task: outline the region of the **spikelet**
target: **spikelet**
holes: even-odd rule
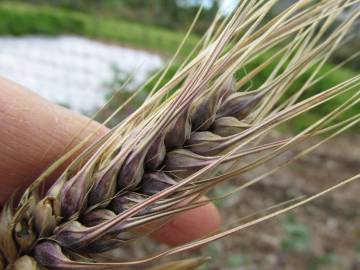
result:
[[[357,10],[330,34],[324,35],[344,9],[354,3],[350,1],[299,1],[268,22],[264,22],[264,18],[277,1],[257,1],[247,0],[241,2],[239,8],[221,23],[216,20],[204,39],[203,50],[179,70],[169,82],[152,94],[136,112],[113,129],[110,133],[81,154],[68,168],[44,195],[40,191],[42,176],[24,193],[19,204],[15,207],[10,203],[4,206],[0,218],[0,269],[116,269],[155,260],[214,240],[241,228],[221,234],[138,261],[125,261],[108,262],[100,254],[124,247],[137,237],[132,234],[138,227],[208,203],[191,200],[215,185],[253,169],[287,151],[292,146],[318,134],[326,134],[330,131],[347,129],[359,121],[359,116],[331,125],[334,119],[359,101],[359,91],[352,92],[360,83],[360,75],[315,95],[300,99],[315,81],[312,76],[294,96],[288,89],[309,68],[315,66],[320,69],[333,50],[337,47],[359,14]],[[295,136],[286,140],[263,143],[261,139],[279,125],[344,93],[352,93],[347,101]],[[259,56],[270,51],[277,51],[268,61],[239,78],[237,73]],[[246,83],[271,64],[275,65],[263,84],[255,89],[245,89]],[[153,269],[193,269],[207,260],[193,259],[161,266]],[[241,164],[243,158],[259,154],[251,163]]]

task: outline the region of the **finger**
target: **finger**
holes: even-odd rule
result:
[[[94,122],[89,122],[88,118],[51,103],[35,94],[14,83],[4,79],[0,78],[0,178],[0,205],[4,203],[12,193],[20,188],[29,185],[37,176],[60,156],[70,149],[68,145],[74,145],[82,140],[99,125]],[[102,128],[97,135],[97,137],[106,132],[106,128]]]
[[[85,117],[53,104],[18,85],[4,79],[0,78],[0,195],[0,206],[17,189],[28,185],[45,169],[61,155],[65,152],[69,144],[74,145],[83,139],[97,128],[99,124]],[[218,210],[211,204],[180,214],[154,234],[154,238],[171,245],[179,244],[210,233],[219,226],[220,220]],[[96,134],[98,138],[107,132],[105,126]]]
[[[152,237],[160,242],[164,243],[171,246],[176,246],[187,243],[193,240],[200,238],[209,234],[216,231],[219,227],[221,222],[221,218],[219,213],[216,207],[211,203],[205,205],[182,213],[178,215],[156,231],[152,233]]]

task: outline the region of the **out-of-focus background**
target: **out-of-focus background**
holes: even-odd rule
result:
[[[219,8],[224,15],[231,12],[236,5],[236,0],[217,1],[213,0],[102,0],[18,0],[6,1],[0,0],[0,75],[15,81],[61,105],[90,116],[103,107],[109,98],[114,95],[112,101],[95,117],[100,121],[105,119],[136,89],[166,64],[182,40],[202,1],[205,8],[194,30],[179,57],[186,57],[209,25]],[[359,203],[360,187],[355,185],[342,189],[292,213],[246,230],[210,245],[199,252],[212,256],[213,260],[203,269],[313,269],[360,269],[360,220]],[[310,156],[302,159],[296,164],[256,185],[221,202],[217,202],[226,223],[231,223],[260,210],[293,198],[314,193],[337,182],[360,168],[360,143],[359,128],[355,128],[340,138],[333,140]],[[358,52],[360,48],[360,25],[351,30],[350,41],[336,52],[322,72],[330,70],[338,63]],[[322,82],[320,86],[325,89],[358,73],[360,68],[359,58],[355,58]],[[300,119],[282,131],[287,133],[299,130],[316,118],[316,112]],[[136,98],[110,126],[136,108],[144,100],[145,94]],[[272,12],[274,16],[295,0],[283,0]],[[238,181],[214,190],[217,196],[232,189]],[[355,114],[360,112],[359,106],[354,108],[348,113]],[[241,181],[251,179],[252,175],[245,175]],[[324,106],[320,110],[330,110],[333,108]],[[341,98],[334,102],[341,103]]]

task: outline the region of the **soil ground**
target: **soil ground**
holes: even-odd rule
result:
[[[305,269],[313,270],[324,269],[333,270],[341,269],[360,270],[360,182],[356,181],[291,212],[244,230],[211,245],[203,253],[213,255],[213,261],[206,267],[211,270],[224,269],[252,270],[259,269],[272,269],[276,270]],[[231,197],[219,205],[226,224],[260,210],[300,196],[309,196],[335,184],[348,177],[360,172],[360,135],[346,135],[323,145],[314,152],[273,176]]]

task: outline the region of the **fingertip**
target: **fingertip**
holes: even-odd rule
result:
[[[154,232],[152,234],[152,238],[162,243],[166,244],[170,246],[176,246],[187,243],[193,240],[203,237],[216,231],[220,227],[221,221],[221,217],[219,212],[212,202],[203,206],[181,213],[164,225]]]

